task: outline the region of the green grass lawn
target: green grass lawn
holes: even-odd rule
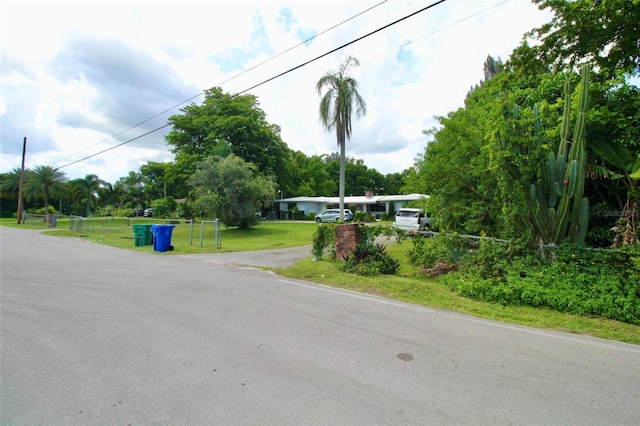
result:
[[[399,243],[391,241],[387,246],[387,252],[400,261],[399,273],[394,276],[365,277],[341,272],[326,254],[320,261],[313,261],[310,252],[308,258],[290,267],[274,271],[283,276],[376,295],[388,298],[440,309],[468,314],[478,317],[521,325],[587,335],[636,344],[640,344],[640,326],[598,318],[588,318],[565,314],[550,310],[518,306],[505,306],[493,303],[482,302],[460,296],[434,280],[416,276],[415,267],[409,264],[405,252],[411,245],[410,241]],[[250,230],[228,229],[220,227],[220,249],[215,247],[214,224],[205,224],[202,247],[200,247],[201,224],[194,224],[192,234],[188,223],[177,224],[171,239],[176,250],[165,254],[208,253],[274,249],[310,245],[317,225],[313,222],[286,222],[264,221],[257,227]],[[104,220],[86,223],[80,232],[69,230],[69,221],[60,220],[56,229],[45,230],[47,234],[87,239],[94,242],[132,250],[153,252],[153,246],[134,247],[133,224],[162,223],[158,220],[148,219],[130,220],[122,219],[108,223]],[[17,225],[15,219],[1,219],[0,224],[31,229],[45,228],[44,224],[34,225]]]
[[[216,248],[215,227],[214,223],[194,223],[192,228],[189,223],[182,221],[173,228],[171,239],[174,250],[163,254],[217,253],[254,250],[265,250],[310,245],[313,233],[318,225],[314,222],[295,222],[261,221],[257,227],[246,230],[231,228],[220,225],[219,232],[220,247]],[[151,218],[129,219],[115,219],[101,218],[83,221],[81,229],[75,230],[75,225],[65,218],[58,220],[56,228],[46,228],[45,223],[39,224],[16,225],[16,220],[1,219],[0,224],[7,226],[18,227],[26,229],[42,229],[47,234],[58,236],[80,238],[102,244],[130,250],[153,252],[153,246],[135,246],[133,225],[156,224],[165,224],[164,220]]]

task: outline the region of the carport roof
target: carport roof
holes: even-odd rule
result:
[[[394,195],[372,196],[345,196],[344,199],[345,204],[373,204],[400,201],[411,201],[418,200],[422,198],[427,198],[430,196],[423,194],[409,194],[405,195]],[[306,197],[302,196],[300,197],[294,197],[275,200],[277,202],[288,202],[292,203],[297,202],[332,203],[339,203],[339,197]]]

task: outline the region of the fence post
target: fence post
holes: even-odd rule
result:
[[[215,236],[216,248],[218,249],[222,248],[221,247],[219,232],[219,220],[217,217],[215,220]]]
[[[111,222],[113,218],[114,217],[109,217],[107,225],[107,228],[106,237],[108,237],[110,229]]]

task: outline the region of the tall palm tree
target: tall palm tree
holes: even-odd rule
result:
[[[351,138],[352,130],[351,120],[354,109],[357,118],[366,115],[366,103],[358,92],[358,82],[347,74],[352,67],[359,66],[359,62],[356,58],[348,56],[340,66],[338,72],[328,72],[320,78],[316,85],[316,89],[321,98],[319,109],[320,119],[327,132],[335,129],[338,146],[340,150],[339,197],[340,219],[344,220],[345,166],[345,141]]]
[[[61,197],[65,195],[66,191],[66,187],[64,183],[66,179],[65,173],[53,168],[50,166],[38,166],[28,173],[27,172],[24,188],[25,197],[33,199],[43,199],[45,207],[45,214],[49,215],[49,199],[52,197]]]
[[[99,179],[97,175],[93,174],[89,174],[83,179],[78,179],[74,191],[74,195],[78,196],[81,200],[86,201],[86,217],[91,216],[91,203],[97,198],[100,188],[106,183]]]
[[[20,168],[15,168],[9,172],[0,174],[0,211],[2,215],[7,217],[11,214],[17,211],[20,203],[18,201],[19,197],[20,177],[22,172]],[[19,224],[21,219],[19,218]]]
[[[21,170],[20,168],[15,168],[9,172],[0,174],[0,198],[5,199],[18,199],[19,186]]]
[[[138,211],[140,208],[140,203],[144,197],[143,177],[139,172],[130,171],[126,177],[120,178],[116,184],[121,184],[125,189],[126,198],[132,201],[133,206],[136,210],[136,216],[138,215]]]
[[[125,191],[122,184],[112,184],[108,182],[104,182],[106,183],[99,189],[98,194],[99,199],[102,207],[108,207],[106,206],[117,207],[122,207],[122,199],[125,195]]]

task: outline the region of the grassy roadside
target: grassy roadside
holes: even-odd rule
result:
[[[410,242],[399,243],[391,242],[387,247],[387,252],[400,261],[401,266],[397,276],[364,277],[341,272],[326,256],[320,261],[313,261],[310,252],[308,258],[290,267],[273,270],[283,276],[381,296],[387,298],[509,323],[597,337],[640,345],[640,326],[598,318],[579,317],[549,310],[518,306],[505,306],[498,304],[477,301],[459,296],[435,280],[415,277],[414,269],[407,261],[405,251],[411,246]],[[245,231],[241,230],[220,228],[221,249],[215,247],[213,224],[206,224],[202,247],[200,247],[200,224],[195,224],[192,236],[188,224],[177,224],[171,242],[176,248],[174,254],[213,253],[252,250],[264,250],[309,245],[317,224],[310,222],[262,222],[258,228]],[[97,223],[79,233],[68,229],[68,224],[59,223],[57,229],[43,231],[52,235],[83,238],[94,242],[132,250],[153,252],[152,246],[134,247],[131,224],[113,224],[108,228]],[[2,219],[0,225],[25,228],[16,224],[15,219]],[[38,229],[30,225],[27,229]],[[148,223],[142,221],[134,223]]]
[[[462,297],[433,279],[423,278],[416,278],[412,268],[407,263],[404,253],[410,246],[409,241],[402,244],[392,243],[387,246],[387,253],[401,261],[400,274],[392,276],[365,277],[343,273],[337,269],[334,263],[326,259],[314,262],[310,257],[288,268],[278,269],[277,273],[283,276],[381,296],[387,298],[470,315],[482,318],[515,324],[591,336],[635,344],[640,344],[640,326],[599,318],[580,317],[555,311],[524,306],[504,306],[499,304],[483,302]]]

